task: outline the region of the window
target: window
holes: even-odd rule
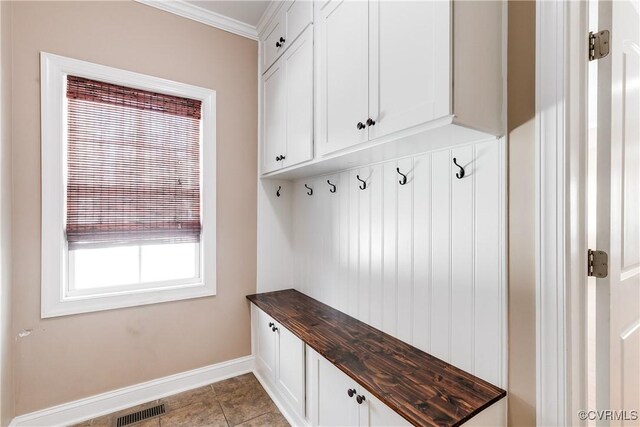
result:
[[[49,54],[41,53],[42,98],[42,204],[43,237],[42,252],[42,316],[47,317],[204,296],[215,294],[215,91]]]

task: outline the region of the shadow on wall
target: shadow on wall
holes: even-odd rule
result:
[[[535,347],[535,197],[535,125],[535,20],[536,10],[535,1],[523,1],[513,0],[508,2],[508,123],[509,215],[509,272],[508,276],[509,308],[508,326],[509,330],[508,415],[508,425],[529,426],[535,425],[536,372]]]

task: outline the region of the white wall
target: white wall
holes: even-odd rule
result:
[[[294,266],[293,286],[305,293],[482,378],[501,386],[507,384],[504,373],[506,341],[505,321],[506,307],[505,266],[505,183],[504,140],[490,140],[314,178],[298,180],[285,190],[293,196],[293,226],[290,265]],[[463,179],[455,178],[458,168],[451,162],[454,156],[467,172]],[[396,167],[409,176],[406,185],[399,185]],[[367,181],[366,190],[359,190],[358,174]],[[337,185],[337,193],[330,193],[327,178]],[[264,186],[270,191],[279,184],[266,180]],[[313,188],[313,196],[308,196],[304,183]],[[272,289],[278,288],[278,281],[271,277]],[[280,241],[272,250],[284,245]],[[279,202],[271,197],[271,205]],[[280,284],[288,282],[285,275]]]

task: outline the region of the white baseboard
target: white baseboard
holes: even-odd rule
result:
[[[282,414],[287,420],[291,426],[298,427],[306,427],[310,424],[288,405],[287,401],[283,398],[278,390],[273,387],[272,383],[263,378],[257,369],[255,369],[254,374],[272,400]]]
[[[246,373],[254,371],[254,355],[236,359],[200,368],[112,391],[19,416],[13,419],[9,426],[64,426],[88,420],[133,406],[165,397]]]

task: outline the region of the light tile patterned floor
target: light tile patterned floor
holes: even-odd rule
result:
[[[75,427],[95,426],[100,427],[115,427],[117,418],[124,415],[154,406],[161,403],[165,403],[165,415],[150,419],[130,425],[136,427],[232,427],[236,426],[249,427],[267,426],[280,427],[290,426],[254,376],[250,373],[165,398],[140,405],[79,424]]]

